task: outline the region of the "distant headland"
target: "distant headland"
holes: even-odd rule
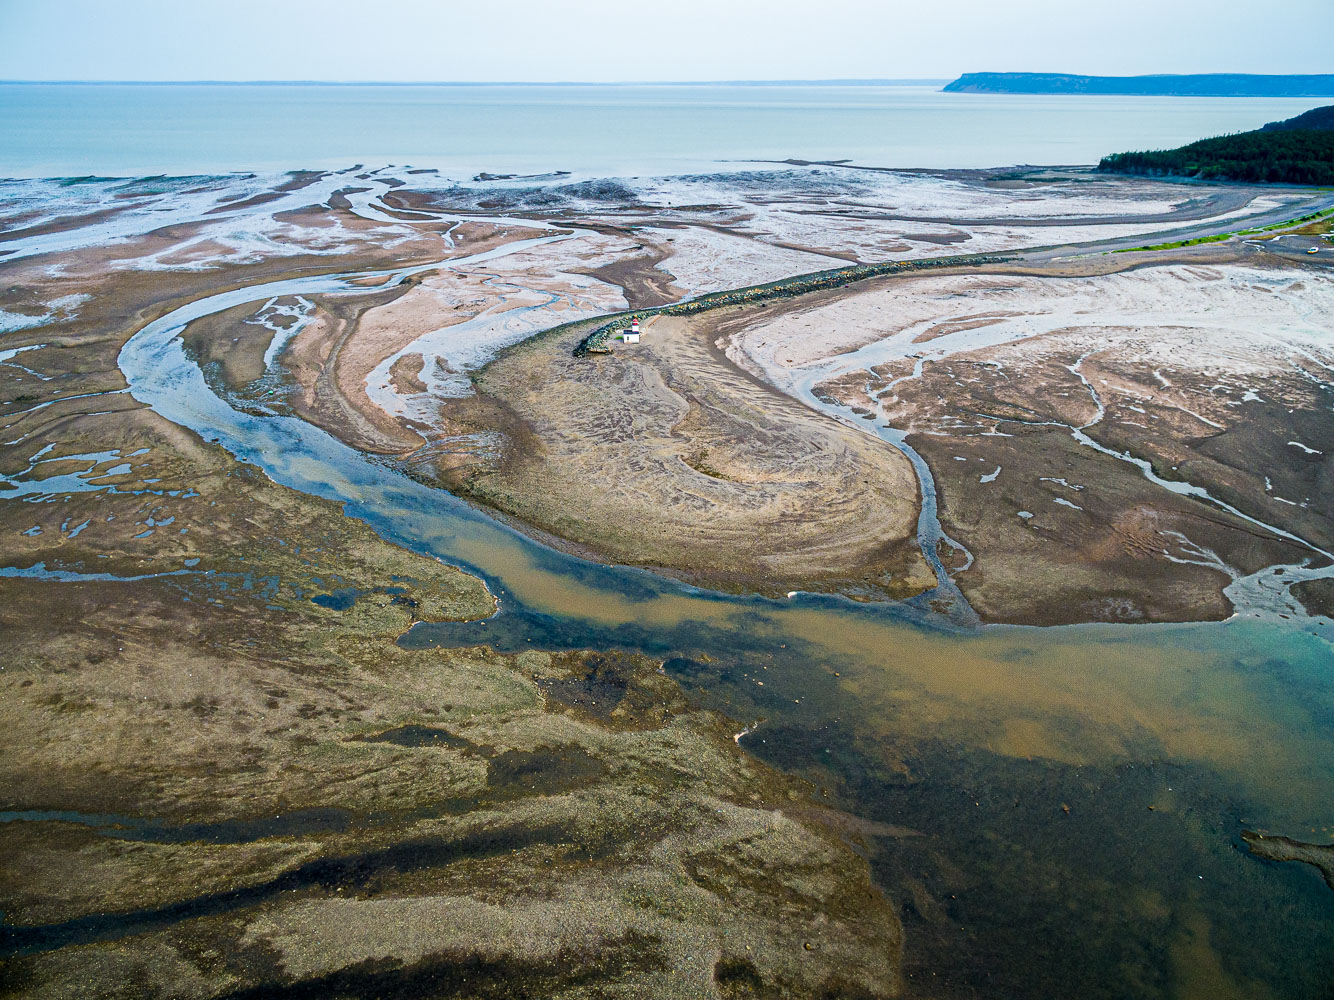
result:
[[[982,73],[965,73],[944,87],[943,92],[964,93],[1125,95],[1252,97],[1317,97],[1334,96],[1334,74],[1292,75],[1261,75],[1241,74],[1155,75],[1116,77],[1047,73]]]

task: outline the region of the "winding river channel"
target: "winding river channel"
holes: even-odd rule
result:
[[[1243,827],[1327,842],[1334,813],[1334,653],[1319,632],[1269,617],[1190,625],[1092,625],[1055,628],[963,627],[919,605],[870,605],[801,593],[783,601],[708,593],[635,569],[590,563],[537,544],[439,489],[428,487],[293,417],[240,412],[211,389],[179,340],[186,323],[240,304],[283,297],[366,293],[368,277],[385,289],[423,271],[474,263],[558,238],[554,234],[467,258],[388,271],[296,278],[229,291],[184,305],[145,326],[124,346],[118,361],[135,398],[291,488],[337,502],[388,540],[478,573],[499,599],[499,612],[487,621],[417,625],[400,642],[410,647],[488,644],[500,649],[623,648],[663,657],[665,668],[703,702],[737,720],[738,742],[762,758],[812,779],[831,803],[864,817],[913,827],[923,837],[877,842],[869,860],[888,891],[919,880],[956,889],[957,910],[941,916],[904,903],[910,967],[958,967],[964,985],[1012,975],[1014,982],[1060,984],[1123,967],[1134,952],[1197,947],[1229,952],[1279,995],[1303,995],[1312,962],[1297,970],[1284,954],[1334,955],[1334,901],[1312,870],[1257,861],[1239,843]],[[1145,916],[1170,909],[1175,944],[1152,939]],[[1190,995],[1190,960],[1158,956],[1179,978],[1178,995]],[[924,503],[923,530],[934,558],[940,526]]]

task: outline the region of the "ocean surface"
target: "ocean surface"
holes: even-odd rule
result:
[[[1249,129],[1317,107],[1318,98],[1206,98],[943,94],[938,84],[612,85],[232,85],[0,84],[0,176],[150,175],[345,167],[354,164],[435,167],[451,176],[567,170],[579,175],[675,174],[718,169],[721,163],[776,159],[848,159],[861,164],[909,168],[958,168],[1091,163],[1114,150],[1169,147],[1204,136]]]

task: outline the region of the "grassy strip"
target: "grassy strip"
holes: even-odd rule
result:
[[[1012,258],[989,256],[961,256],[910,261],[862,264],[796,276],[758,285],[710,293],[679,303],[618,314],[586,336],[575,349],[576,356],[611,352],[611,339],[614,332],[629,325],[634,319],[645,320],[655,315],[688,316],[727,306],[763,302],[846,285],[882,275],[941,267],[973,266],[1006,262]]]
[[[1223,241],[1239,236],[1245,236],[1275,231],[1326,218],[1334,215],[1334,207],[1268,226],[1212,235],[1185,240],[1130,248],[1125,248],[1112,251],[1116,253],[1166,250]]]
[[[1225,241],[1239,234],[1235,233],[1223,233],[1186,240],[1129,248],[1116,249],[1111,252],[1115,253],[1167,250],[1216,242]]]
[[[1325,218],[1334,214],[1334,208],[1322,210],[1292,220],[1256,229],[1244,230],[1239,234],[1246,235],[1283,229],[1292,226]]]

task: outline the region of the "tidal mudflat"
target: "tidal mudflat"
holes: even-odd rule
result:
[[[1319,996],[1334,971],[1334,906],[1318,866],[1334,822],[1334,713],[1328,589],[1331,348],[1329,260],[1251,236],[1169,251],[1111,251],[1278,224],[1328,208],[1325,192],[1113,180],[1077,171],[908,173],[790,164],[743,173],[678,178],[450,180],[405,168],[255,177],[7,182],[0,246],[0,503],[4,716],[0,970],[12,995],[193,996]],[[948,265],[646,322],[643,340],[591,358],[574,349],[606,316],[836,267],[930,257]],[[1323,245],[1320,223],[1284,237]]]

